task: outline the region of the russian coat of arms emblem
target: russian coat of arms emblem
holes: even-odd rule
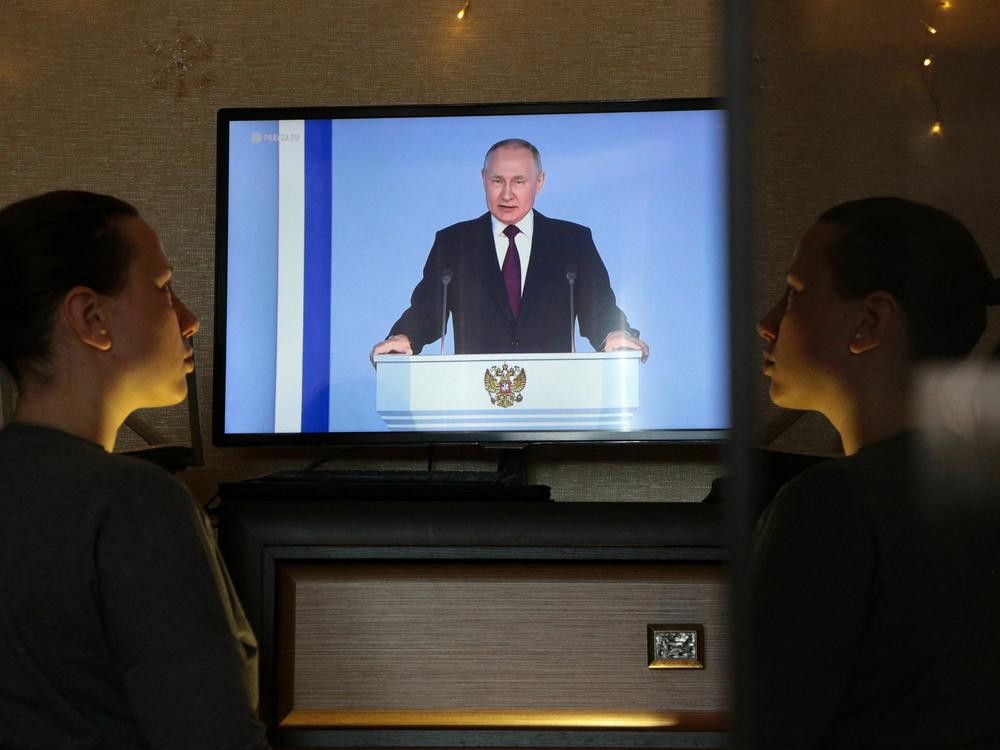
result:
[[[491,403],[502,408],[507,408],[524,399],[520,392],[524,390],[526,383],[526,373],[524,369],[518,366],[511,367],[506,362],[499,366],[487,367],[484,377],[485,389],[489,395]]]

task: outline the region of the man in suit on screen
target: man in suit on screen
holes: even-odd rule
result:
[[[456,354],[571,352],[570,299],[572,278],[574,307],[581,333],[598,351],[641,350],[644,362],[650,350],[617,306],[606,268],[595,247],[589,227],[543,216],[532,207],[545,179],[538,150],[522,139],[506,139],[490,147],[481,173],[489,212],[475,219],[458,223],[438,232],[424,268],[422,278],[412,293],[410,306],[392,327],[387,338],[373,347],[371,354],[418,354],[425,345],[441,338],[444,289],[447,285],[447,308],[452,316]]]

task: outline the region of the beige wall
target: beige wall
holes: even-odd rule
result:
[[[897,194],[948,209],[966,223],[981,245],[994,272],[1000,272],[1000,91],[995,81],[1000,68],[1000,1],[952,0],[952,9],[942,12],[936,0],[810,0],[806,2],[755,1],[756,26],[754,30],[755,190],[757,316],[763,313],[781,293],[786,268],[797,239],[820,212],[841,201],[872,195]],[[818,451],[839,448],[839,440],[823,419],[810,414],[774,443],[780,449]],[[922,82],[922,64],[927,36],[922,20],[935,23],[935,86],[942,108],[945,133],[940,139],[927,134],[934,114]],[[767,405],[764,377],[756,378],[763,425],[777,418],[777,409]],[[985,341],[995,343],[1000,319],[994,311]]]
[[[465,22],[454,20],[458,0],[328,0],[324,2],[233,2],[73,0],[5,0],[0,48],[0,203],[61,186],[109,192],[133,201],[158,230],[175,267],[178,287],[203,319],[198,351],[205,438],[211,414],[211,389],[215,112],[219,107],[246,105],[341,105],[722,96],[721,17],[716,3],[682,0],[475,0]],[[929,106],[920,86],[921,20],[936,4],[912,0],[755,2],[755,189],[757,314],[779,293],[785,265],[798,236],[817,213],[835,201],[872,193],[900,193],[950,208],[972,228],[1000,270],[996,136],[992,124],[1000,123],[998,2],[954,0],[955,8],[940,19],[938,91],[945,110],[946,137],[928,138]],[[713,451],[685,448],[557,446],[530,449],[529,478],[552,485],[558,499],[698,500],[719,471]],[[321,454],[314,450],[209,450],[206,467],[184,473],[199,498],[208,499],[219,479],[238,479],[304,464]],[[212,45],[208,59],[192,59],[189,93],[177,97],[170,76],[162,89],[152,79],[168,67],[149,48],[188,34]],[[331,466],[420,468],[427,456],[419,449],[364,450],[337,457]],[[831,448],[833,435],[817,420],[802,420],[777,443],[785,448]],[[487,468],[495,454],[470,448],[435,451],[443,467]],[[172,441],[184,440],[184,411],[144,414]],[[762,378],[756,380],[763,423],[775,418]],[[133,436],[123,435],[123,446],[138,447]]]

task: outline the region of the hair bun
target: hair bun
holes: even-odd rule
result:
[[[996,305],[1000,305],[1000,278],[994,278],[987,286],[986,290],[985,301],[986,305],[991,306]]]

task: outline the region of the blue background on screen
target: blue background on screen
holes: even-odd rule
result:
[[[486,148],[502,138],[521,137],[540,149],[547,181],[534,206],[544,214],[590,226],[620,305],[652,350],[640,373],[640,409],[633,422],[634,429],[718,429],[728,425],[728,361],[724,185],[724,112],[717,111],[343,120],[333,120],[331,391],[329,432],[386,430],[374,410],[375,380],[367,355],[407,306],[437,230],[486,212],[480,172]],[[251,143],[253,132],[276,132],[277,122],[231,124],[230,237],[226,418],[227,432],[269,432],[273,430],[275,250],[265,246],[276,234],[276,143]],[[590,343],[579,338],[577,350],[590,351]],[[233,242],[236,227],[247,244]],[[426,346],[425,353],[438,353],[437,343]]]
[[[278,144],[254,137],[266,133],[277,134],[278,121],[230,123],[228,240],[230,249],[227,276],[226,379],[225,410],[227,432],[273,432],[275,402],[276,310],[277,299],[278,177]]]

